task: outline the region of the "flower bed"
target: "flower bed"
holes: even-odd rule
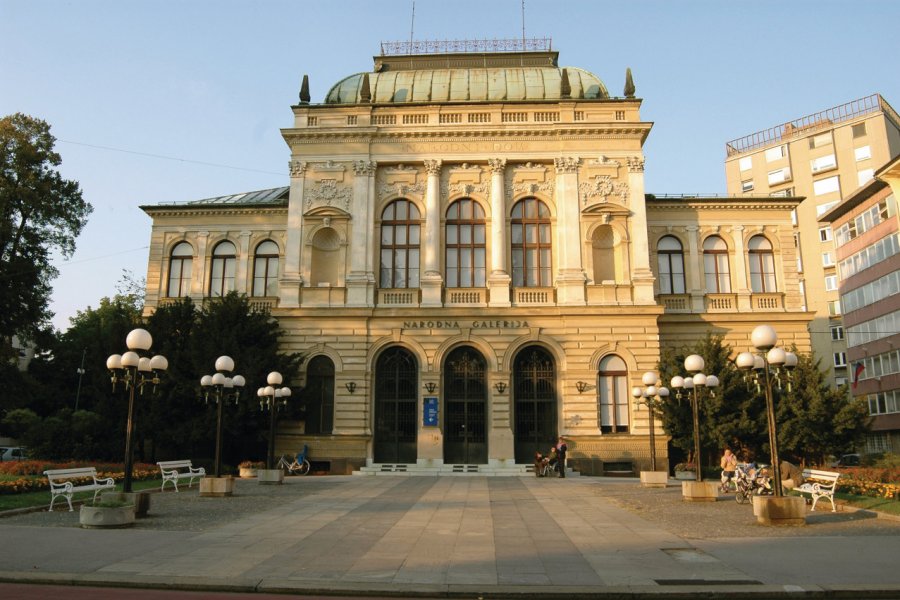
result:
[[[841,475],[838,481],[838,491],[856,495],[890,499],[900,499],[900,468],[872,468],[860,467],[840,469]]]
[[[53,462],[32,460],[23,461],[7,462],[0,463],[0,474],[20,477],[10,481],[0,481],[0,494],[14,494],[37,491],[48,490],[50,486],[42,471],[50,469],[62,469],[86,466],[82,461]],[[87,465],[97,468],[99,478],[111,477],[117,481],[124,480],[124,465],[115,463],[96,463]],[[156,467],[148,464],[138,463],[133,465],[132,476],[133,480],[144,480],[158,478],[160,473]],[[90,478],[85,478],[83,482],[88,482]]]

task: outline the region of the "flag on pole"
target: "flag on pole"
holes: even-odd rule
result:
[[[865,368],[863,363],[860,361],[855,364],[854,371],[854,375],[852,387],[856,389],[861,374]]]

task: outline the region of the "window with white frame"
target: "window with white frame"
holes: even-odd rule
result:
[[[831,339],[834,341],[839,341],[844,339],[844,330],[843,326],[838,325],[838,326],[830,326],[831,334]]]
[[[546,204],[537,198],[526,198],[516,203],[511,210],[511,228],[510,232],[511,244],[512,281],[513,287],[551,287],[552,250],[550,213]]]
[[[742,192],[748,192],[753,190],[754,189],[754,185],[753,180],[743,180],[741,183]]]
[[[810,160],[812,173],[815,173],[836,168],[836,160],[834,154],[830,154]]]
[[[785,188],[780,190],[770,192],[771,197],[794,197],[794,187]]]
[[[834,262],[833,257],[831,252],[823,252],[822,255],[822,263],[824,267],[834,266]]]
[[[869,394],[867,398],[869,406],[869,414],[873,416],[881,414],[888,414],[900,412],[900,390],[892,390],[885,392],[880,392],[873,394]]]
[[[874,243],[844,260],[840,261],[838,267],[841,278],[845,280],[856,274],[897,254],[900,252],[900,234],[894,234],[883,238]]]
[[[791,220],[792,226],[797,226],[798,222],[797,210],[795,209],[791,211]]]
[[[835,387],[839,388],[848,384],[848,378],[846,377],[835,377]]]
[[[833,354],[833,363],[835,367],[846,367],[847,364],[846,359],[846,352],[837,352]]]
[[[419,288],[419,270],[421,219],[418,207],[407,199],[399,199],[390,203],[383,211],[381,221],[380,287],[384,289],[397,288]]]
[[[858,171],[858,184],[861,186],[872,180],[874,177],[874,169],[870,168]]]
[[[813,182],[814,195],[822,195],[830,193],[839,192],[840,190],[839,178],[835,175],[824,179],[818,180]]]
[[[889,435],[884,432],[878,432],[874,433],[868,433],[866,436],[865,449],[866,453],[874,454],[891,452],[891,443]]]
[[[819,233],[820,241],[827,242],[832,240],[832,230],[830,226],[825,227],[819,227]]]
[[[769,185],[775,185],[791,179],[791,173],[788,167],[783,168],[771,171],[768,174],[768,181]]]
[[[213,253],[211,267],[209,297],[220,297],[235,289],[236,251],[235,245],[229,241],[224,241],[215,246]]]
[[[860,147],[854,149],[855,161],[861,161],[866,160],[871,158],[871,147],[867,145]]]
[[[703,251],[706,288],[707,293],[731,293],[728,248],[722,237],[717,236],[710,236],[703,242]]]
[[[685,281],[683,247],[680,241],[673,236],[664,236],[658,241],[657,250],[660,294],[685,294]]]
[[[169,269],[169,279],[167,292],[167,296],[173,298],[179,298],[190,294],[190,290],[192,270],[193,250],[191,245],[186,242],[180,242],[173,248],[170,256]]]
[[[825,281],[825,291],[836,291],[838,288],[837,275],[828,275],[824,277]]]
[[[445,233],[445,256],[447,287],[458,288],[484,287],[486,283],[486,251],[485,214],[481,205],[470,199],[463,198],[452,203],[448,209],[446,216]]]
[[[772,162],[778,160],[787,156],[787,145],[779,145],[781,146],[773,147],[765,151],[766,162]]]
[[[739,159],[739,170],[742,172],[746,171],[751,170],[752,166],[752,156],[747,156]]]
[[[627,368],[626,364],[619,356],[611,355],[603,358],[599,365],[598,408],[601,433],[627,433],[629,429],[629,402]]]
[[[847,312],[850,312],[869,305],[882,299],[891,297],[900,293],[900,270],[896,270],[892,272],[842,295],[842,301]]]
[[[254,260],[254,269],[252,295],[256,297],[260,297],[269,296],[273,297],[278,295],[278,266],[279,258],[278,254],[279,250],[277,244],[270,240],[262,241],[256,248]]]
[[[827,301],[830,316],[841,316],[841,307],[840,300]]]

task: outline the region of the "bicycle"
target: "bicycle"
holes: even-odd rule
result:
[[[281,456],[276,467],[284,470],[287,475],[307,475],[310,471],[311,466],[309,460],[306,458],[308,453],[308,446],[304,445],[303,450],[290,460],[284,455]]]

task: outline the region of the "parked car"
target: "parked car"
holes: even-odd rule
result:
[[[27,449],[23,447],[0,447],[0,461],[6,461],[25,460],[27,457]]]
[[[829,467],[833,468],[844,467],[853,467],[861,465],[861,458],[859,454],[852,453],[854,454],[845,454],[836,460],[830,463]]]

